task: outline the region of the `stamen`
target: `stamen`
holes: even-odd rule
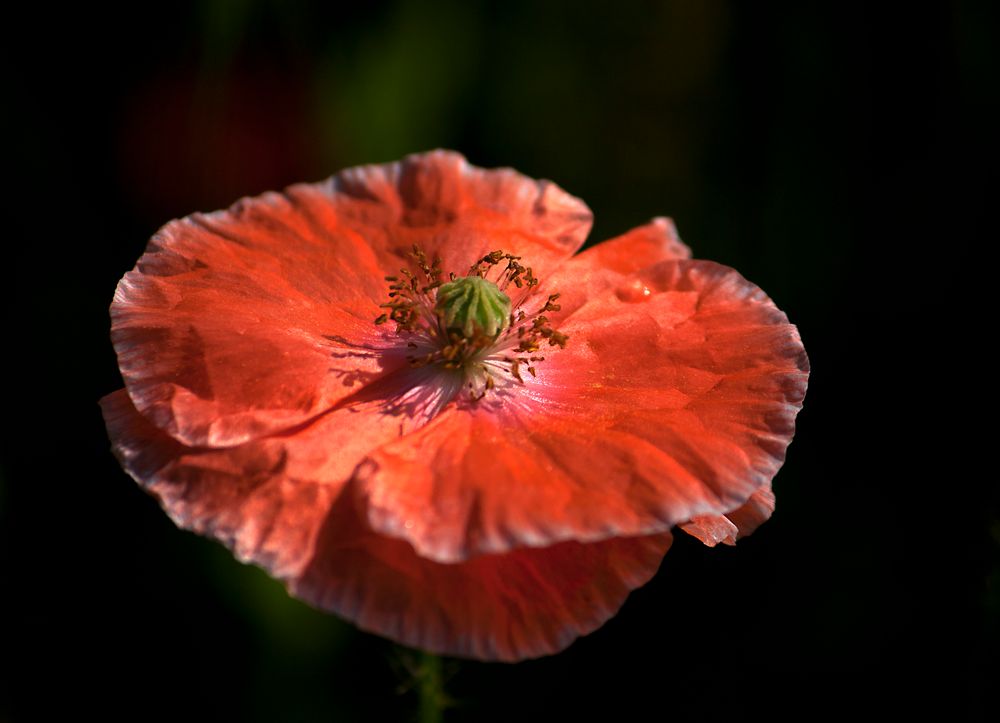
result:
[[[463,278],[449,272],[447,281],[442,280],[441,259],[429,260],[425,252],[415,245],[409,255],[413,267],[400,269],[400,275],[387,276],[389,301],[380,305],[388,311],[375,318],[377,326],[394,320],[399,335],[408,337],[406,347],[414,352],[406,357],[413,368],[436,365],[443,369],[461,372],[472,400],[476,402],[498,386],[493,372],[506,372],[515,383],[524,384],[523,369],[533,377],[537,376],[536,364],[545,360],[535,353],[544,345],[564,348],[569,338],[552,327],[546,313],[560,311],[559,293],[550,294],[536,310],[529,312],[528,307],[539,281],[531,267],[521,264],[521,257],[498,250],[486,254],[475,262]],[[505,291],[511,287],[523,290],[520,298],[514,303]]]

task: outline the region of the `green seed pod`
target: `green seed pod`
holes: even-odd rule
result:
[[[458,278],[439,287],[437,295],[436,310],[442,316],[446,329],[460,334],[470,339],[478,333],[493,339],[509,326],[512,303],[510,298],[493,283],[481,277],[473,275]]]

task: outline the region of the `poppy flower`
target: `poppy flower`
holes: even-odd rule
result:
[[[762,291],[727,266],[692,259],[669,220],[661,218],[579,253],[593,218],[584,203],[547,181],[535,181],[510,169],[480,170],[455,152],[435,151],[393,163],[348,169],[328,180],[240,201],[226,211],[188,216],[162,227],[118,287],[111,308],[113,341],[126,387],[101,401],[113,448],[128,474],[153,495],[179,526],[217,539],[286,584],[292,595],[404,644],[447,655],[509,661],[555,653],[614,616],[628,594],[654,575],[678,527],[710,545],[733,542],[771,516],[771,481],[783,461],[807,385],[807,358],[795,327]]]

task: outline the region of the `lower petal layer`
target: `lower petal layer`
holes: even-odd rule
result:
[[[270,440],[218,451],[185,447],[149,423],[132,405],[124,389],[101,400],[113,448],[126,471],[158,500],[177,526],[221,540],[241,561],[257,563],[279,577],[293,576],[309,559],[318,529],[342,485],[336,482],[324,483],[301,477],[291,468],[285,439]],[[293,468],[305,466],[300,454]]]
[[[770,484],[766,484],[756,490],[745,504],[724,515],[708,515],[698,516],[678,527],[698,539],[708,546],[713,547],[720,543],[734,545],[740,539],[754,532],[761,524],[769,519],[775,508],[775,498]]]
[[[136,410],[124,389],[100,400],[114,451],[128,473],[155,497],[178,526],[221,540],[241,561],[257,563],[279,578],[293,578],[312,555],[315,539],[332,505],[356,467],[370,449],[402,435],[435,413],[444,393],[448,399],[453,392],[430,384],[422,384],[419,372],[403,380],[391,376],[361,391],[348,403],[290,432],[226,448],[196,448],[181,444],[154,425]]]
[[[617,538],[590,544],[567,542],[543,548],[524,548],[500,555],[484,555],[456,564],[442,564],[419,556],[408,543],[374,533],[346,494],[336,505],[318,539],[315,558],[299,579],[292,581],[289,588],[298,597],[355,622],[361,628],[437,654],[510,662],[559,652],[581,636],[598,628],[617,612],[630,592],[653,577],[671,541],[670,533],[634,538]]]
[[[808,364],[797,330],[763,293],[734,271],[711,262],[681,261],[660,263],[628,277],[574,312],[562,327],[571,337],[567,348],[549,353],[523,387],[491,393],[473,410],[449,410],[431,424],[374,452],[357,473],[372,528],[410,542],[421,555],[442,562],[456,562],[481,554],[498,554],[524,546],[544,546],[566,540],[592,542],[608,538],[659,533],[697,517],[723,515],[747,502],[758,489],[770,482],[782,463],[805,392]]]
[[[226,449],[196,449],[181,445],[138,414],[123,389],[101,400],[113,447],[126,470],[159,501],[178,526],[221,540],[243,561],[258,564],[286,583],[292,593],[318,607],[340,614],[363,628],[406,644],[445,654],[489,660],[517,660],[557,652],[615,615],[630,591],[645,583],[655,572],[671,541],[669,534],[585,544],[573,542],[477,558],[458,565],[444,565],[419,557],[408,543],[376,534],[356,511],[354,495],[343,492],[351,471],[368,447],[397,434],[400,420],[380,406],[381,413],[335,412],[299,431]]]

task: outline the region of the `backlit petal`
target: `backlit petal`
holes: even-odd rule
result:
[[[377,250],[390,274],[404,261],[416,243],[432,258],[441,258],[445,278],[450,271],[463,276],[477,259],[498,248],[525,258],[539,275],[547,274],[572,255],[583,243],[592,225],[592,214],[583,202],[567,193],[550,181],[531,179],[510,168],[483,169],[469,164],[460,153],[439,150],[410,156],[391,164],[360,166],[343,171],[325,183],[291,186],[286,193],[306,212],[312,222],[329,234],[352,234]]]
[[[583,635],[597,628],[616,613],[630,592],[651,579],[671,541],[670,533],[636,538],[618,538],[590,544],[569,541],[549,547],[519,549],[503,555],[483,555],[458,564],[441,564],[417,555],[408,543],[374,533],[345,495],[335,508],[318,540],[315,560],[289,588],[298,597],[356,622],[361,628],[434,653],[488,660],[514,661],[558,652]]]
[[[622,235],[597,244],[568,260],[553,273],[542,279],[544,293],[559,293],[560,311],[548,315],[556,324],[596,295],[612,286],[620,284],[630,275],[661,261],[689,259],[692,251],[680,240],[671,218],[658,217],[646,224],[635,228]]]
[[[413,434],[384,446],[359,468],[358,477],[373,528],[410,541],[420,554],[444,562],[571,539],[586,541],[659,532],[702,515],[720,515],[741,506],[775,475],[782,462],[805,391],[808,362],[795,328],[763,293],[732,270],[706,261],[662,262],[629,277],[574,312],[562,328],[571,336],[567,349],[551,353],[524,387],[496,395],[468,413],[450,412]]]
[[[665,217],[656,217],[646,224],[634,228],[624,234],[594,245],[571,259],[567,266],[572,269],[576,265],[584,264],[622,274],[634,273],[661,261],[690,259],[691,251],[681,240],[672,219]]]

